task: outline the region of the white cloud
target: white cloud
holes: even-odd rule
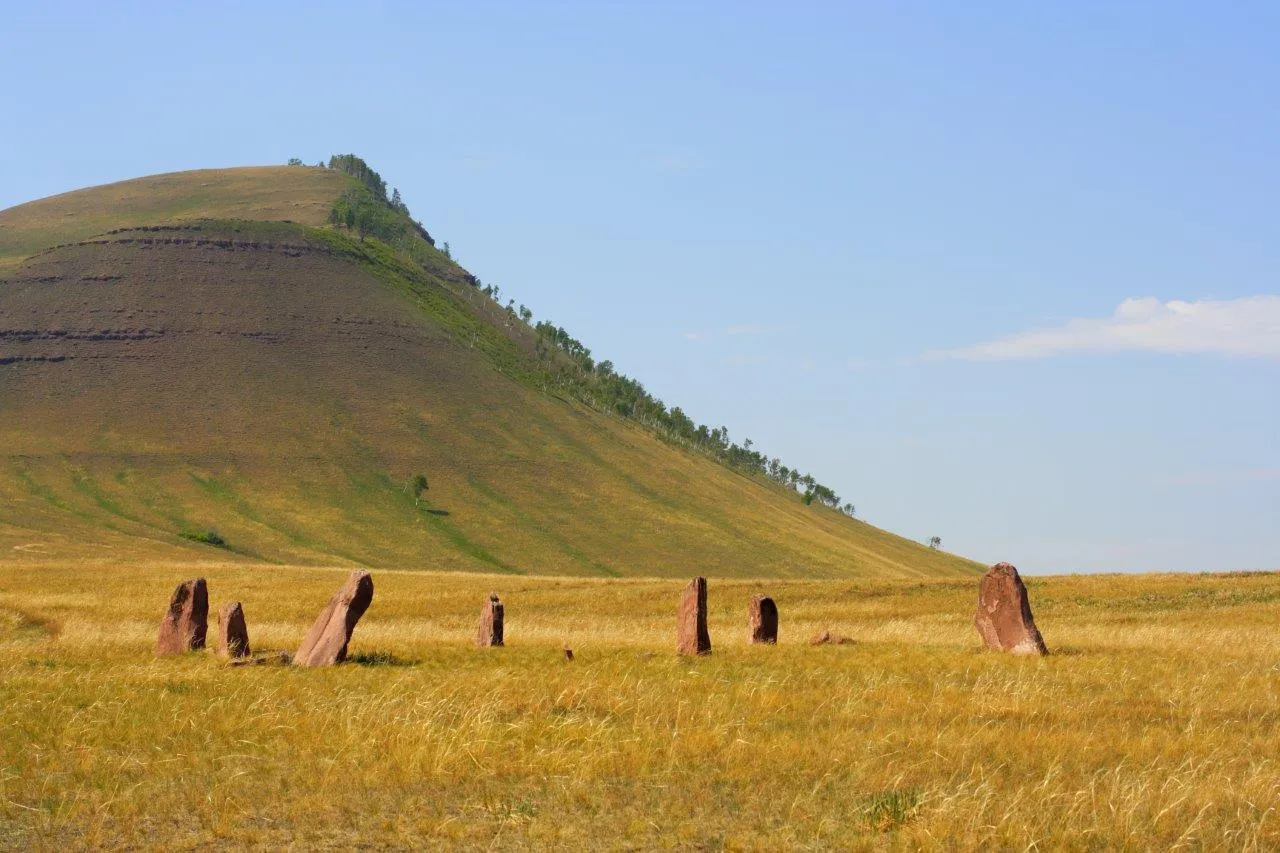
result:
[[[846,368],[852,372],[869,372],[878,368],[882,365],[878,360],[861,357],[851,357],[846,359],[845,364]]]
[[[1107,353],[1127,351],[1212,354],[1242,357],[1280,358],[1280,295],[1261,295],[1230,300],[1160,301],[1155,298],[1125,299],[1109,318],[1072,318],[1058,327],[1035,329],[976,345],[924,353],[923,360],[955,359],[979,361],[1041,358],[1076,352]]]

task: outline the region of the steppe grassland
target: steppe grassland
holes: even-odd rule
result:
[[[967,848],[1273,848],[1280,844],[1280,733],[1280,575],[1029,578],[1037,619],[1055,655],[1034,661],[981,652],[970,624],[975,582],[710,581],[712,657],[685,661],[672,655],[678,580],[570,580],[376,571],[374,604],[356,631],[351,664],[320,672],[272,665],[226,668],[206,653],[159,661],[150,655],[157,620],[176,581],[199,574],[209,578],[212,608],[231,598],[243,600],[255,649],[291,649],[348,570],[282,567],[12,563],[0,569],[0,694],[0,844],[7,847],[243,844],[637,847],[680,845],[708,848],[945,846]],[[760,590],[775,596],[782,614],[782,644],[775,649],[745,643],[746,601]],[[478,651],[469,644],[481,602],[491,588],[507,603],[507,649]],[[806,637],[826,626],[858,639],[851,647],[808,647]],[[563,645],[573,646],[578,660],[562,662]]]
[[[229,218],[290,221],[307,225],[322,225],[326,220],[332,201],[348,183],[345,175],[331,170],[272,166],[235,169],[212,169],[164,174],[129,180],[45,198],[0,211],[0,275],[15,267],[27,256],[52,245],[85,239],[116,228],[192,219]]]

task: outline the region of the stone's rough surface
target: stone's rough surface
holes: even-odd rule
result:
[[[204,648],[206,640],[208,611],[208,593],[205,579],[200,578],[182,582],[174,591],[167,611],[160,624],[155,649],[157,655],[173,655]]]
[[[749,604],[749,643],[754,644],[776,644],[778,633],[778,611],[776,605],[772,599],[766,596],[755,596]]]
[[[711,653],[711,644],[707,627],[707,583],[704,577],[696,577],[684,588],[679,607],[677,633],[677,652],[682,655],[704,655]]]
[[[369,606],[373,597],[373,584],[370,574],[364,571],[357,571],[352,573],[346,584],[334,594],[311,628],[294,656],[293,664],[303,666],[324,666],[339,663],[345,659],[349,642],[358,621]]]
[[[981,578],[978,603],[974,618],[974,625],[988,648],[1017,654],[1044,655],[1047,651],[1044,641],[1034,622],[1025,587],[1015,567],[1007,563],[998,563]]]
[[[482,609],[477,630],[476,641],[477,646],[483,647],[504,646],[504,607],[496,593],[490,593],[489,597]]]
[[[218,612],[218,631],[216,641],[216,653],[224,659],[236,659],[250,656],[250,649],[247,628],[242,606],[240,602],[232,602],[223,605]]]
[[[833,645],[855,644],[854,640],[841,634],[832,632],[829,630],[824,630],[812,636],[809,642],[812,645],[835,644]]]

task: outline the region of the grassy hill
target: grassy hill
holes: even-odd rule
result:
[[[196,171],[152,177],[57,196],[0,212],[0,554],[6,559],[209,559],[594,576],[685,576],[906,577],[969,573],[978,567],[816,505],[805,506],[793,490],[732,468],[564,392],[540,359],[536,334],[470,284],[473,278],[415,233],[364,239],[327,223],[335,199],[366,192],[358,180],[330,168],[284,167]],[[408,486],[419,472],[430,481],[423,501]]]

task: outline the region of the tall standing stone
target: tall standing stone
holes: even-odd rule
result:
[[[204,648],[206,640],[208,611],[208,593],[205,579],[197,578],[180,583],[173,594],[167,611],[160,624],[155,649],[157,655],[173,655]]]
[[[476,644],[480,647],[503,647],[504,613],[504,607],[496,593],[490,593],[480,615],[476,638]]]
[[[250,656],[250,651],[247,627],[241,602],[232,602],[223,605],[218,612],[218,631],[216,641],[216,653],[224,659],[236,659]]]
[[[711,645],[707,625],[707,580],[703,577],[696,577],[688,583],[683,592],[679,606],[677,632],[677,653],[683,655],[705,655],[711,653]]]
[[[756,596],[751,601],[749,607],[749,643],[754,644],[776,644],[778,632],[778,612],[775,602],[768,596]]]
[[[372,601],[373,595],[373,584],[370,574],[364,571],[354,571],[345,585],[336,592],[322,611],[302,642],[293,659],[294,665],[307,666],[324,666],[340,663],[346,658],[348,645],[357,623]]]
[[[974,618],[974,625],[989,649],[1017,654],[1038,655],[1047,654],[1047,649],[1041,635],[1034,622],[1025,587],[1015,567],[1007,563],[998,563],[981,578],[977,608]]]

